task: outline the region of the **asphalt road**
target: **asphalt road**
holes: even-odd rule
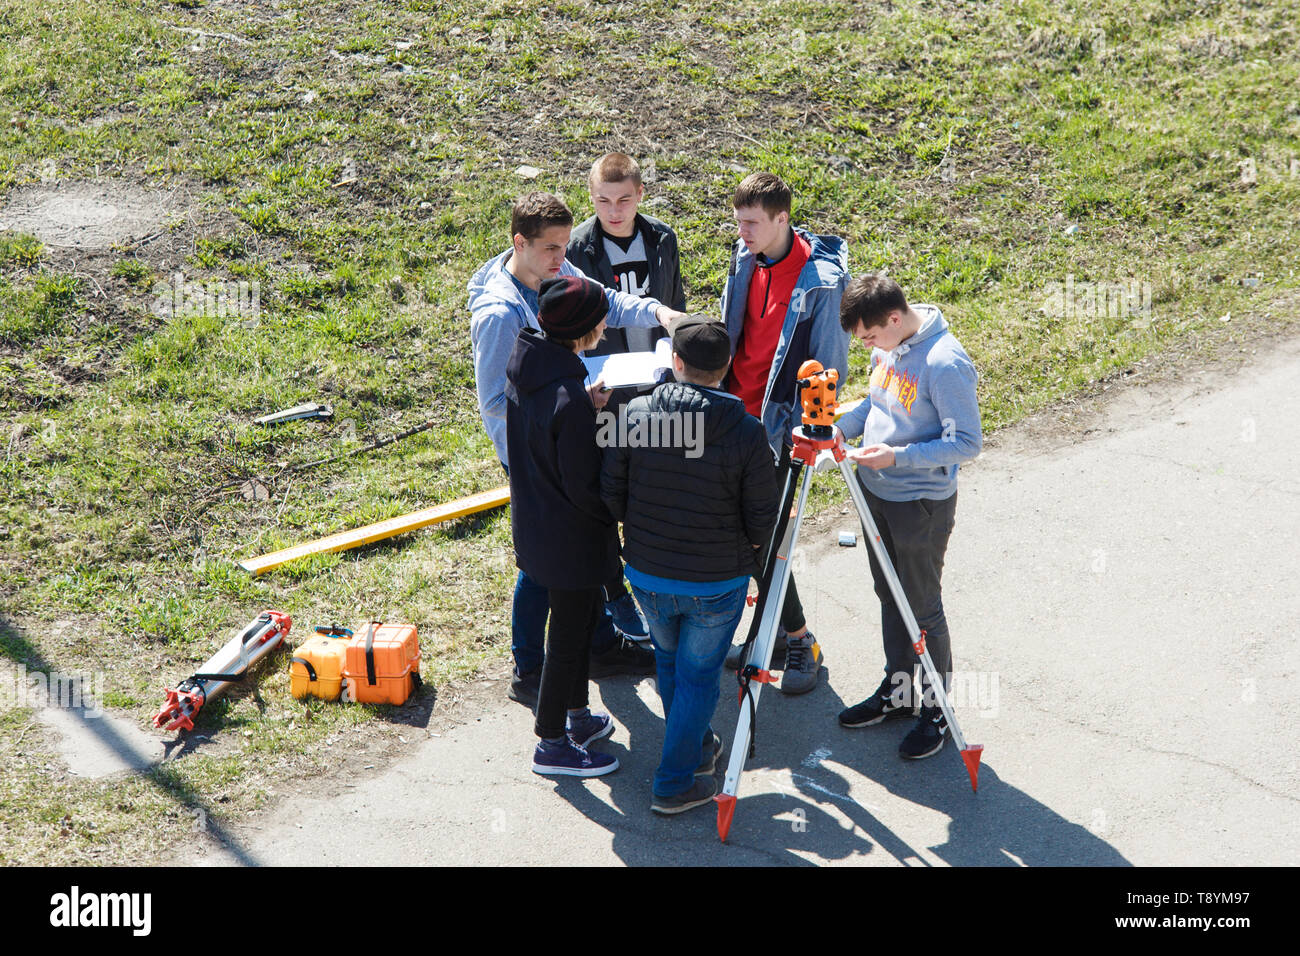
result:
[[[229,851],[211,844],[207,862],[452,864],[1219,865],[1300,863],[1297,675],[1300,553],[1300,341],[1275,343],[1243,364],[1190,371],[1176,384],[1124,385],[1064,415],[1058,411],[1002,433],[961,476],[956,526],[945,567],[945,603],[953,636],[960,720],[969,740],[986,745],[979,794],[973,794],[954,746],[923,762],[902,761],[895,752],[906,722],[853,731],[839,728],[834,716],[875,688],[883,661],[864,547],[838,548],[837,532],[855,527],[853,514],[826,515],[803,534],[799,589],[827,659],[819,688],[804,697],[763,696],[756,756],[748,765],[729,843],[719,843],[711,806],[665,820],[649,812],[650,782],[660,746],[660,711],[652,679],[601,681],[598,696],[620,727],[604,746],[620,758],[621,770],[597,781],[550,780],[530,773],[531,715],[496,687],[475,712],[386,768],[322,785],[229,831]],[[714,726],[729,744],[738,708],[727,671]]]

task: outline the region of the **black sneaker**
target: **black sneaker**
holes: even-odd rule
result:
[[[838,718],[840,724],[847,728],[858,728],[875,725],[892,718],[916,716],[916,710],[909,704],[904,705],[897,702],[903,695],[904,688],[896,690],[892,677],[887,676],[873,695],[862,702],[842,711]]]
[[[705,746],[703,758],[700,764],[693,773],[697,776],[711,776],[715,773],[716,764],[723,747],[721,739],[716,733],[711,733],[711,739]]]
[[[664,815],[676,814],[711,802],[717,791],[716,780],[711,776],[696,776],[690,788],[682,794],[669,797],[652,796],[651,811]]]
[[[618,643],[610,649],[599,654],[593,652],[590,657],[590,666],[589,675],[594,678],[622,675],[653,675],[656,669],[654,652],[640,646],[625,636],[620,635]]]
[[[536,709],[539,693],[541,676],[542,672],[541,668],[522,674],[517,667],[513,671],[510,686],[507,692],[508,697],[532,709]]]
[[[899,755],[908,759],[921,759],[937,753],[943,746],[948,730],[946,721],[940,709],[923,707],[916,724],[899,746]]]

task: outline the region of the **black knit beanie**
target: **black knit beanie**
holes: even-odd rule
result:
[[[538,321],[542,329],[552,337],[567,340],[578,340],[593,330],[607,314],[608,303],[603,286],[582,276],[566,275],[545,280],[540,287]]]

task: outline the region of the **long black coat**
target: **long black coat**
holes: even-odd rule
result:
[[[517,566],[544,587],[572,590],[601,586],[621,576],[616,525],[600,495],[601,452],[596,443],[596,413],[584,385],[586,368],[576,354],[547,340],[540,331],[527,327],[520,332],[507,366],[506,409],[507,450],[510,463],[511,519]]]

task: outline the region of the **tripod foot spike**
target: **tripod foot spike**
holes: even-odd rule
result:
[[[713,798],[718,805],[717,824],[718,833],[721,841],[725,842],[728,836],[736,804],[736,797],[732,795],[720,794]]]
[[[960,752],[969,774],[973,792],[977,792],[978,786],[978,772],[984,745],[971,745],[966,749]]]

